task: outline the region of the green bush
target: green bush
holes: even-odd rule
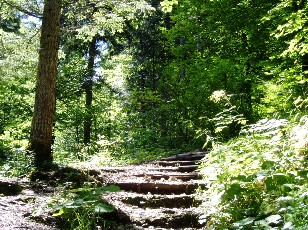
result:
[[[87,185],[84,187],[80,188],[62,192],[61,194],[55,196],[46,206],[42,206],[35,210],[32,216],[35,217],[42,215],[46,210],[51,210],[53,216],[61,219],[61,221],[65,222],[69,229],[82,230],[87,230],[96,229],[97,226],[103,226],[103,227],[107,224],[103,217],[103,214],[113,212],[114,208],[112,205],[107,203],[102,200],[101,195],[103,193],[112,192],[116,192],[120,190],[119,187],[113,185],[104,187],[93,188]]]
[[[0,144],[0,154],[2,149],[3,158],[0,157],[0,176],[13,177],[20,177],[25,176],[29,174],[35,170],[34,163],[34,159],[33,154],[27,151],[26,151],[24,147],[18,144],[14,143],[14,144],[2,146]]]
[[[307,170],[308,122],[308,116],[303,116],[298,124],[292,124],[286,120],[261,120],[256,124],[248,126],[241,131],[242,135],[225,144],[217,145],[206,158],[203,162],[201,172],[209,184],[209,189],[202,192],[203,202],[203,214],[200,219],[214,229],[264,229],[274,227],[282,227],[286,229],[307,226],[307,200],[306,192],[308,188]]]

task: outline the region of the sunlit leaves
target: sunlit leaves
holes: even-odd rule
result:
[[[103,202],[100,197],[102,193],[113,192],[117,192],[120,190],[119,187],[111,185],[111,186],[102,187],[98,188],[92,188],[86,187],[75,189],[70,190],[70,193],[77,194],[73,196],[69,195],[69,194],[60,198],[66,201],[62,203],[57,203],[57,200],[53,205],[54,216],[68,216],[74,214],[74,212],[81,212],[83,211],[90,212],[89,214],[94,211],[96,213],[103,213],[110,212],[114,211],[114,207],[111,205]]]
[[[287,120],[264,120],[257,124],[249,127],[245,137],[238,138],[215,148],[204,161],[204,168],[201,172],[211,185],[209,190],[205,192],[205,197],[220,197],[218,202],[214,202],[210,199],[203,202],[205,216],[209,221],[209,225],[224,228],[230,228],[241,229],[247,227],[283,226],[285,217],[297,226],[303,226],[302,215],[305,215],[306,211],[293,211],[305,203],[298,196],[303,193],[296,190],[299,188],[306,189],[307,175],[305,160],[295,146],[302,141],[306,140],[306,136],[297,137],[293,130],[308,130],[306,123],[307,119],[304,116],[297,126],[287,124]],[[302,220],[299,224],[294,215],[299,215]],[[285,226],[290,225],[286,220]]]
[[[22,26],[18,33],[8,33],[0,29],[0,76],[1,80],[0,89],[0,131],[1,129],[0,135],[5,135],[6,143],[11,148],[18,146],[21,147],[25,147],[25,144],[20,144],[22,140],[26,137],[29,131],[33,102],[33,95],[35,84],[34,80],[36,75],[37,59],[38,55],[37,51],[38,43],[38,38],[36,29],[33,30],[26,27],[22,23]],[[6,135],[7,131],[11,135]]]
[[[294,101],[300,95],[304,95],[306,90],[301,83],[306,77],[307,73],[305,73],[307,64],[306,58],[308,51],[307,37],[308,33],[307,27],[308,19],[307,13],[308,7],[305,1],[288,0],[286,1],[281,1],[272,7],[264,17],[263,21],[270,25],[271,30],[271,36],[276,39],[272,41],[273,52],[271,54],[271,61],[269,62],[271,65],[271,72],[275,74],[281,83],[280,87],[285,87],[284,94],[288,94],[288,100],[283,104],[290,110],[292,107],[292,100]]]
[[[174,6],[178,5],[178,1],[176,0],[165,0],[160,3],[160,4],[162,8],[162,11],[166,13],[171,12],[174,5],[176,5]]]
[[[277,38],[281,38],[286,37],[290,34],[292,38],[288,41],[287,42],[289,46],[286,50],[282,52],[281,56],[285,57],[288,55],[292,57],[292,56],[300,54],[301,56],[308,52],[308,45],[306,41],[307,33],[308,35],[308,30],[306,26],[307,22],[308,22],[307,9],[302,9],[304,10],[299,10],[296,12],[292,13],[285,18],[285,23],[283,24],[278,25],[277,29],[271,34]]]
[[[86,41],[90,41],[95,35],[99,34],[104,36],[106,32],[113,34],[123,32],[126,22],[131,22],[135,20],[137,14],[150,12],[154,9],[145,1],[136,1],[128,0],[124,1],[114,0],[109,0],[107,1],[93,1],[90,3],[86,1],[79,1],[74,4],[70,4],[65,14],[68,19],[73,21],[77,28],[72,28],[78,31],[78,37]]]
[[[256,218],[249,217],[244,219],[243,219],[233,224],[232,228],[235,229],[240,229],[251,226],[253,223],[255,219]]]

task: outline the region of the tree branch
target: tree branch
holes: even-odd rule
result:
[[[42,19],[42,14],[38,12],[32,12],[25,8],[20,6],[20,5],[15,4],[7,0],[2,0],[4,4],[5,4],[25,14],[29,16],[36,17],[34,18]]]

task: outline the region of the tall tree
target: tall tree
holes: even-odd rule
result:
[[[148,5],[142,1],[106,1],[104,2],[96,0],[92,1],[84,0],[65,5],[63,7],[63,14],[61,24],[63,30],[61,43],[61,47],[65,54],[65,59],[61,59],[59,67],[60,72],[57,91],[59,100],[58,107],[64,100],[69,101],[73,99],[73,97],[68,98],[65,96],[72,95],[71,85],[73,76],[80,84],[76,90],[79,95],[79,99],[81,103],[71,103],[75,108],[79,110],[75,120],[76,134],[83,133],[83,143],[86,145],[90,144],[91,140],[97,138],[97,130],[105,125],[101,122],[99,127],[95,121],[104,114],[97,109],[97,94],[102,95],[104,91],[97,92],[95,99],[92,92],[103,86],[110,91],[114,91],[106,82],[105,77],[95,72],[95,68],[99,67],[100,59],[105,60],[101,55],[108,56],[107,52],[99,53],[108,46],[108,54],[120,53],[126,42],[126,38],[129,37],[127,30],[126,25],[134,25],[137,12],[146,12]],[[72,61],[76,61],[78,56],[81,62],[87,62],[77,66],[72,65]],[[57,116],[57,121],[61,120],[61,116]],[[68,94],[63,91],[66,87]],[[56,112],[61,112],[58,108]],[[79,138],[75,139],[79,142]]]
[[[58,54],[60,35],[61,0],[45,0],[44,5],[39,54],[38,70],[35,101],[34,112],[32,122],[29,149],[34,152],[36,165],[41,166],[44,162],[51,163],[52,161],[53,123],[53,119],[55,107],[56,83],[57,76]]]
[[[92,117],[92,113],[91,109],[93,98],[93,88],[94,68],[96,52],[96,43],[97,39],[95,35],[90,43],[89,42],[88,58],[87,75],[85,80],[84,85],[86,96],[86,112],[84,124],[84,144],[89,144],[91,140],[91,135]]]

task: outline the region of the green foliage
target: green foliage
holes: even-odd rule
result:
[[[178,3],[178,1],[176,0],[165,0],[160,3],[160,4],[162,8],[162,11],[166,13],[170,12],[169,13],[172,11],[173,5],[177,5]]]
[[[26,150],[28,143],[28,137],[27,135],[29,131],[30,126],[30,122],[18,123],[21,122],[18,118],[15,122],[10,124],[6,123],[2,135],[0,135],[0,174],[4,176],[13,177],[25,176],[34,171],[33,157],[31,153]]]
[[[1,145],[0,147],[0,152],[3,151],[3,155],[5,156],[5,159],[0,158],[0,174],[1,176],[10,177],[20,177],[25,176],[29,174],[35,170],[34,164],[34,160],[31,154],[23,149],[24,148],[20,148],[16,147],[11,149],[1,149]]]
[[[93,37],[99,34],[101,37],[112,35],[123,32],[125,28],[126,22],[134,22],[136,19],[136,15],[141,14],[145,14],[149,11],[153,10],[146,1],[127,1],[129,0],[122,1],[118,0],[112,1],[106,1],[104,2],[95,0],[90,4],[86,1],[79,1],[72,4],[68,4],[64,14],[67,20],[73,22],[74,25],[78,24],[78,28],[76,30],[78,38],[84,41],[91,41]]]
[[[0,28],[0,76],[1,80],[0,89],[0,155],[6,157],[1,163],[1,174],[8,176],[21,176],[31,172],[33,170],[32,165],[32,157],[25,150],[28,142],[31,119],[31,111],[33,104],[33,98],[34,80],[36,69],[36,60],[37,56],[36,49],[38,42],[38,37],[35,31],[28,28],[25,24],[21,23],[20,28],[18,33],[8,33]],[[2,15],[5,18],[10,16]]]
[[[69,229],[81,229],[79,230],[88,229],[86,230],[94,229],[98,226],[105,227],[106,223],[107,224],[103,218],[103,214],[113,212],[115,207],[103,201],[101,197],[102,193],[116,192],[120,190],[118,186],[112,186],[93,188],[86,184],[81,188],[65,191],[57,196],[54,197],[50,203],[46,206],[42,206],[35,210],[32,216],[37,216],[42,215],[46,208],[50,207],[54,217],[60,218],[68,224],[69,224]]]
[[[282,103],[276,103],[283,105],[285,111],[295,110],[293,102],[300,96],[306,98],[307,80],[307,41],[306,43],[307,29],[303,25],[307,23],[307,4],[303,1],[293,1],[289,0],[287,1],[279,1],[279,3],[273,6],[271,10],[265,15],[264,15],[262,20],[264,24],[267,24],[270,29],[272,42],[271,43],[272,52],[270,54],[270,60],[264,65],[264,69],[272,76],[275,77],[275,82],[281,90],[280,89],[281,96],[278,97],[283,100]],[[277,106],[280,111],[282,106]]]
[[[204,195],[204,220],[209,225],[230,229],[275,228],[295,229],[307,228],[307,117],[307,77],[308,71],[307,14],[308,6],[304,0],[206,0],[102,1],[84,1],[64,2],[62,22],[62,35],[54,131],[55,141],[53,147],[55,161],[61,165],[81,165],[91,166],[127,164],[154,159],[183,151],[215,147],[204,163],[203,173],[210,184],[210,189]],[[39,46],[38,29],[30,19],[5,3],[0,3],[0,140],[1,174],[7,176],[20,176],[32,171],[32,156],[24,151],[29,134],[33,105],[37,59]],[[100,203],[99,194],[104,191],[86,187],[65,194],[53,208],[59,217],[70,220],[73,226],[82,229],[93,228],[100,212],[111,212],[110,206]],[[99,37],[95,62],[95,75],[93,79],[93,103],[87,112],[84,84],[88,66],[88,43],[94,36]],[[89,114],[92,120],[92,144],[83,145],[84,120]],[[35,5],[34,1],[9,1],[37,15],[41,14],[40,4]],[[241,129],[246,123],[251,123],[262,118],[257,124]],[[299,125],[292,124],[284,120],[276,120],[288,117]]]
[[[18,32],[19,28],[20,30],[21,19],[17,11],[8,6],[8,5],[1,3],[0,8],[1,17],[0,18],[0,29],[6,32]]]
[[[304,186],[299,186],[296,190],[291,192],[289,197],[283,197],[283,198],[279,200],[282,207],[281,210],[284,214],[286,221],[286,225],[293,227],[293,229],[304,229],[308,227],[308,222],[307,215],[308,217],[307,204],[308,204],[307,195],[308,190],[307,185],[302,185]]]
[[[255,1],[203,0],[170,0],[156,1],[78,1],[64,5],[62,27],[63,34],[61,44],[54,131],[55,141],[53,146],[55,161],[61,164],[79,163],[84,161],[102,164],[123,164],[145,160],[182,151],[211,147],[208,143],[213,140],[218,143],[237,136],[244,123],[263,118],[279,118],[292,116],[296,122],[307,112],[307,27],[307,5],[304,1],[260,0]],[[24,14],[21,21],[18,13],[5,3],[1,3],[0,34],[0,152],[11,159],[25,160],[25,166],[29,164],[19,150],[25,146],[28,138],[33,105],[34,79],[37,70],[38,30]],[[99,35],[100,42],[97,46],[93,92],[93,103],[89,113],[92,119],[92,144],[87,146],[82,144],[86,113],[84,82],[87,69],[87,44],[95,35]],[[253,135],[236,141],[236,145],[248,152],[253,151],[249,146],[257,146],[261,149],[267,146],[260,144]],[[19,6],[38,15],[41,9],[30,1],[13,1]],[[11,30],[19,28],[18,33],[5,32],[4,25]],[[15,165],[15,160],[8,160],[5,164]],[[224,92],[220,97],[214,97],[216,92]],[[272,164],[270,159],[265,165]],[[233,189],[239,189],[236,184]]]
[[[90,7],[83,1],[72,4],[65,11],[66,27],[77,26],[78,29],[67,35],[64,41],[58,88],[56,123],[55,155],[58,162],[69,159],[91,160],[88,154],[101,153],[97,154],[113,165],[113,158],[117,157],[126,162],[139,156],[149,155],[146,159],[153,158],[155,151],[159,156],[163,149],[179,151],[211,147],[203,144],[207,140],[225,141],[237,135],[242,124],[266,117],[282,118],[292,114],[301,117],[304,113],[305,90],[306,85],[304,65],[305,47],[304,37],[306,28],[301,28],[306,19],[305,8],[300,2],[296,3],[300,9],[295,9],[291,1],[286,4],[279,0],[271,1],[209,1],[171,1],[153,1],[149,4],[142,2],[94,2]],[[104,56],[98,68],[94,83],[94,98],[91,110],[93,129],[92,146],[82,146],[83,121],[86,116],[83,83],[86,70],[86,42],[99,33],[105,44],[99,48]],[[229,102],[218,103],[211,100],[211,95],[220,90],[228,93]],[[299,33],[293,52],[285,42],[293,39],[294,33]],[[102,149],[96,145],[97,140],[106,143]],[[115,3],[125,7],[116,7]]]
[[[209,99],[213,103],[212,105],[213,111],[217,110],[217,114],[212,115],[212,118],[204,117],[199,118],[206,123],[206,129],[200,129],[196,131],[198,138],[203,137],[207,140],[206,141],[202,148],[211,148],[217,144],[228,140],[233,137],[237,136],[244,125],[246,125],[247,121],[243,114],[240,114],[237,107],[232,104],[234,100],[232,100],[233,95],[229,95],[223,90],[218,90],[213,92]]]
[[[303,116],[297,125],[292,124],[284,120],[262,120],[254,125],[251,125],[242,130],[242,135],[237,138],[231,140],[225,144],[217,145],[203,162],[201,172],[206,180],[209,182],[209,189],[203,193],[204,201],[202,205],[205,214],[200,218],[208,225],[216,228],[251,229],[288,226],[301,227],[307,226],[307,222],[304,220],[307,212],[303,209],[306,205],[305,196],[301,196],[302,192],[307,190],[307,172],[306,167],[308,135],[308,121],[307,116]],[[297,214],[300,221],[296,221]]]

